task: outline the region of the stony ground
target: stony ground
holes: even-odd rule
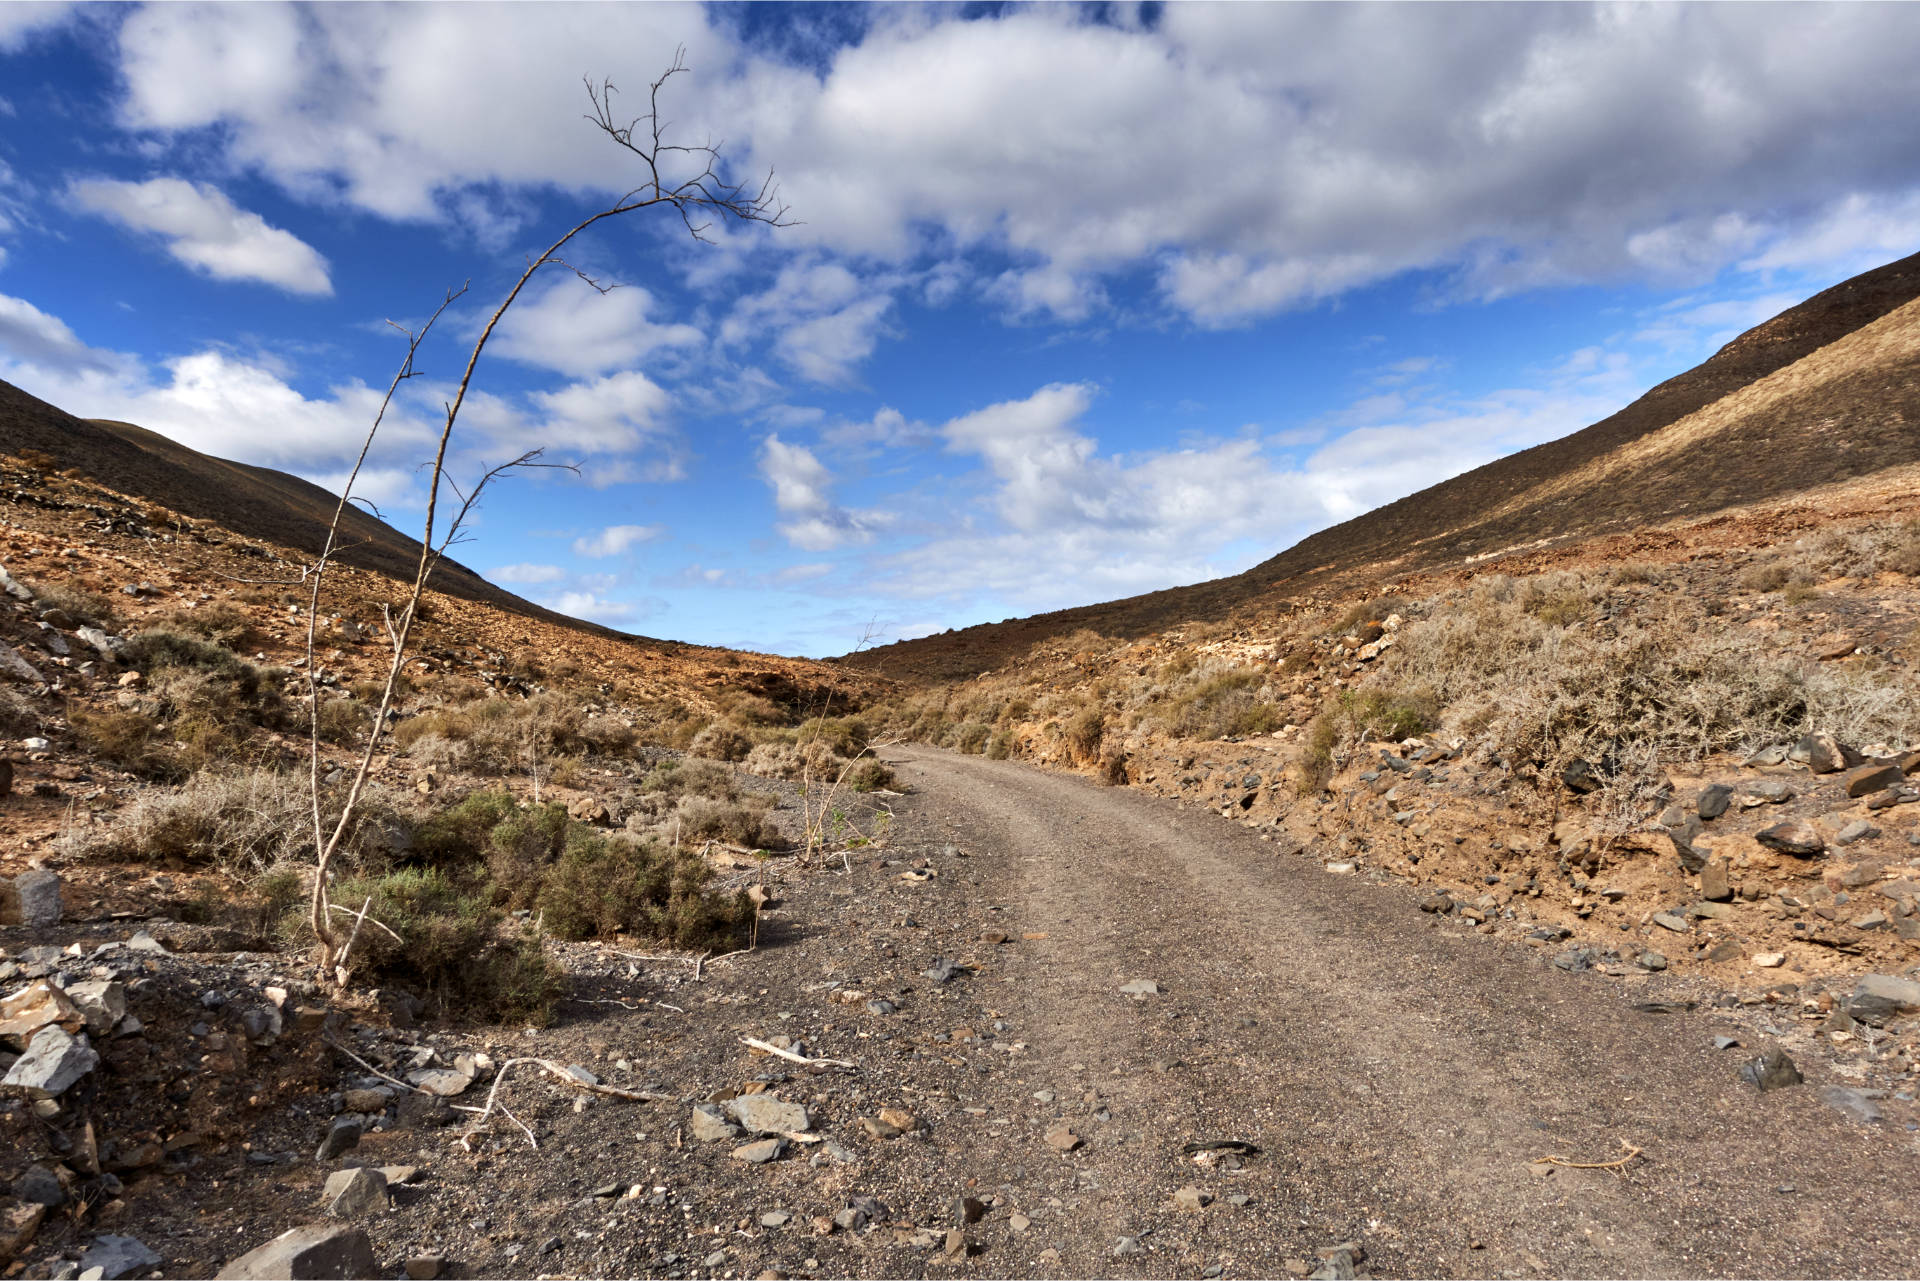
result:
[[[202,1276],[287,1228],[325,1219],[323,1184],[343,1168],[384,1167],[396,1185],[349,1221],[369,1232],[381,1274],[606,1276],[1065,1275],[1907,1275],[1920,1245],[1907,1203],[1920,1163],[1910,1076],[1891,1078],[1835,1054],[1824,1024],[1800,1016],[1819,983],[1724,994],[1699,976],[1554,968],[1553,953],[1420,908],[1420,891],[1326,871],[1320,856],[1158,797],[979,758],[894,748],[909,795],[887,798],[883,840],[824,867],[775,860],[759,950],[700,966],[579,944],[566,953],[577,983],[559,1025],[537,1030],[396,1028],[380,1002],[327,1010],[281,959],[94,949],[144,927],[183,949],[193,937],[152,922],[79,921],[42,942],[5,930],[11,976],[120,977],[144,1030],[102,1042],[108,1068],[51,1118],[14,1103],[4,1115],[9,1178],[53,1157],[88,1106],[124,1118],[145,1071],[195,1051],[153,1115],[152,1152],[117,1134],[96,1177],[72,1187],[89,1211],[56,1210],[23,1257],[25,1276],[75,1275],[102,1234],[134,1238],[161,1260],[156,1275]],[[1742,1064],[1775,1047],[1796,1059],[1806,1083],[1763,1093],[1740,1078]],[[504,1063],[535,1056],[643,1100],[599,1094],[527,1062],[508,1069],[496,1097],[513,1116],[477,1117]],[[395,1084],[439,1067],[477,1079],[443,1102]],[[315,1151],[344,1116],[369,1127],[357,1143],[321,1161]],[[800,1064],[753,1050],[745,1038],[842,1064]],[[278,987],[287,988],[279,1035],[260,1025]],[[790,1137],[726,1133],[736,1118]]]

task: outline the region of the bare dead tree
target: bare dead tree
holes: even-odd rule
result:
[[[429,321],[416,332],[396,325],[407,338],[407,351],[367,435],[329,527],[320,557],[310,570],[306,670],[310,703],[309,778],[317,859],[310,903],[310,925],[318,944],[322,977],[345,986],[354,931],[343,935],[332,914],[354,914],[329,902],[328,884],[332,866],[357,819],[430,577],[488,485],[507,472],[542,464],[537,449],[491,469],[466,492],[447,473],[449,445],[482,354],[499,323],[535,275],[549,267],[563,267],[603,294],[613,288],[560,256],[568,245],[592,226],[646,209],[667,206],[679,214],[690,237],[704,243],[714,222],[730,220],[779,227],[792,225],[771,173],[755,187],[734,183],[723,176],[721,144],[712,141],[691,145],[669,141],[670,126],[661,113],[662,92],[672,79],[686,71],[683,48],[649,88],[647,112],[624,123],[615,113],[616,86],[609,80],[585,83],[591,108],[585,118],[642,166],[642,180],[605,208],[577,222],[528,263],[475,339],[452,399],[444,404],[444,418],[428,471],[425,524],[419,558],[403,605],[385,618],[390,657],[378,709],[336,818],[324,819],[319,738],[319,688],[313,662],[323,581],[336,551],[352,488],[400,386],[418,374],[415,358],[432,325],[467,289],[451,291]],[[457,504],[443,529],[439,522],[443,484]]]

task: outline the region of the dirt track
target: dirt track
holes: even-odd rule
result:
[[[1087,1146],[1069,1156],[1081,1205],[1071,1235],[1050,1235],[1064,1273],[1190,1276],[1203,1263],[1224,1264],[1229,1275],[1275,1275],[1316,1247],[1358,1238],[1376,1275],[1911,1275],[1920,1250],[1910,1193],[1920,1182],[1920,1149],[1899,1125],[1865,1128],[1818,1102],[1819,1067],[1808,1063],[1808,1085],[1761,1095],[1736,1077],[1739,1062],[1763,1046],[1746,1026],[1708,1012],[1654,1015],[1630,1007],[1662,995],[1657,982],[1560,973],[1533,956],[1416,912],[1406,892],[1336,876],[1225,821],[1158,799],[1010,764],[917,749],[891,751],[915,792],[908,825],[944,829],[973,853],[972,905],[1005,905],[986,919],[1022,941],[1018,977],[996,1001],[1031,1045],[1021,1077],[1054,1082],[1063,1104],[1096,1089],[1112,1119],[1078,1124]],[[1196,1168],[1181,1144],[1218,1137],[1249,1140],[1265,1150],[1237,1173]],[[1599,1162],[1622,1156],[1624,1142],[1645,1150],[1626,1172],[1528,1168],[1540,1156]],[[1169,1196],[1188,1183],[1218,1198],[1204,1211],[1174,1210]],[[1117,989],[1136,977],[1157,981],[1163,994],[1134,1000]],[[1114,1258],[1115,1241],[1146,1229],[1146,1253]],[[977,1261],[1002,1276],[1026,1267],[1003,1252]],[[976,1164],[1034,1158],[977,1144]],[[1742,1035],[1745,1048],[1715,1052],[1713,1036]]]

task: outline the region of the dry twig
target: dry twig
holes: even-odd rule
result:
[[[1608,1162],[1588,1163],[1576,1162],[1557,1156],[1550,1156],[1536,1159],[1529,1164],[1561,1166],[1565,1168],[1582,1169],[1603,1169],[1613,1171],[1617,1176],[1624,1177],[1624,1167],[1644,1153],[1641,1149],[1622,1139],[1621,1146],[1627,1150],[1624,1157]]]
[[[857,1064],[844,1060],[821,1058],[808,1058],[795,1052],[777,1047],[767,1042],[753,1038],[741,1038],[743,1044],[779,1058],[805,1066],[821,1065],[857,1069]]]

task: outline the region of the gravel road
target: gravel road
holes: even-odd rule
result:
[[[1048,1237],[1058,1255],[1023,1263],[1015,1250],[977,1261],[995,1274],[1194,1275],[1210,1264],[1235,1275],[1278,1275],[1320,1262],[1313,1250],[1356,1239],[1375,1276],[1911,1276],[1920,1250],[1912,1193],[1920,1184],[1920,1147],[1900,1125],[1862,1126],[1819,1101],[1820,1065],[1807,1064],[1808,1084],[1763,1094],[1738,1079],[1738,1064],[1767,1045],[1726,1011],[1653,1014],[1631,1008],[1661,995],[1660,981],[1561,973],[1534,955],[1416,910],[1407,891],[1336,875],[1227,821],[1139,793],[1007,763],[914,748],[887,753],[914,794],[903,815],[905,831],[941,833],[972,854],[964,908],[949,885],[941,898],[1009,933],[1021,961],[993,1001],[1028,1043],[1020,1086],[1047,1081],[1084,1146],[1068,1154],[1073,1232]],[[1032,1179],[1033,1144],[999,1144],[983,1133],[967,1155],[984,1185]],[[1260,1155],[1198,1166],[1182,1145],[1225,1138],[1258,1144]],[[1607,1163],[1630,1147],[1642,1151],[1623,1171],[1536,1167],[1539,1157]],[[1184,1185],[1215,1198],[1205,1209],[1178,1209],[1171,1198]],[[1158,995],[1122,996],[1122,985],[1141,978],[1159,985]],[[1742,1035],[1744,1048],[1714,1050],[1718,1034]]]

